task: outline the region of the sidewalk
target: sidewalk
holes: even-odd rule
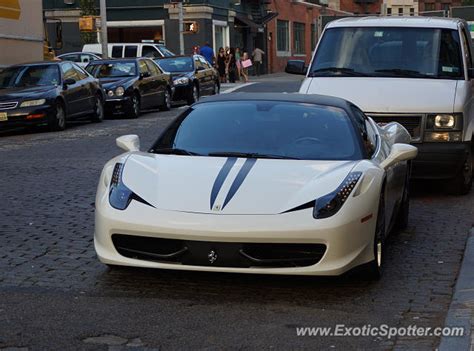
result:
[[[249,80],[246,84],[244,81],[239,81],[235,83],[221,83],[221,93],[229,93],[239,89],[245,86],[251,85],[253,84],[266,82],[273,81],[284,81],[288,82],[295,81],[302,81],[305,77],[302,75],[296,75],[290,74],[283,72],[268,74],[257,76],[249,76]]]
[[[457,280],[453,297],[445,322],[445,327],[449,327],[460,326],[465,328],[465,334],[461,337],[442,337],[439,349],[441,351],[451,351],[474,350],[474,260],[474,228],[472,228],[466,244],[462,265]]]

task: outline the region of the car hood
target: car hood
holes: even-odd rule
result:
[[[364,112],[381,113],[453,113],[457,80],[434,79],[396,78],[334,77],[317,78],[307,78],[300,89],[300,93],[329,95],[346,99],[360,107]]]
[[[136,77],[125,77],[127,78],[122,77],[119,77],[115,78],[100,78],[99,81],[103,88],[108,89],[110,89],[114,87],[123,86],[127,85],[133,82]]]
[[[47,94],[56,89],[56,86],[37,86],[33,87],[22,87],[14,88],[0,89],[0,101],[4,101],[21,100],[26,99],[24,98],[33,99],[43,97]]]
[[[134,153],[127,159],[122,176],[123,183],[135,193],[157,209],[199,213],[228,214],[278,214],[306,203],[335,190],[358,161],[320,161],[263,159],[162,155],[142,153]]]
[[[173,79],[184,77],[185,77],[189,78],[193,76],[193,72],[176,72],[174,73],[170,73],[170,77]]]

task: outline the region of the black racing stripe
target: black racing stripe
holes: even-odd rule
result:
[[[228,158],[216,178],[212,188],[210,200],[210,209],[212,210],[216,199],[221,188],[224,182],[230,171],[238,159],[234,157],[232,158]]]
[[[280,213],[286,213],[296,211],[297,211],[310,208],[314,208],[315,204],[315,200],[313,200],[311,201],[306,203]]]
[[[236,193],[242,184],[248,174],[254,165],[256,161],[256,159],[249,159],[251,158],[247,159],[234,180],[225,199],[222,209],[226,208],[225,207],[228,203],[233,197]]]

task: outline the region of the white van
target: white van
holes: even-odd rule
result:
[[[473,54],[467,22],[459,19],[416,17],[373,17],[357,18],[353,17],[330,22],[324,31],[308,68],[300,61],[289,61],[286,69],[287,73],[306,74],[299,93],[331,95],[346,99],[357,105],[378,123],[399,122],[411,133],[413,145],[418,146],[419,152],[412,165],[412,178],[446,180],[454,193],[467,194],[472,186],[472,165],[474,116],[474,81]]]
[[[144,57],[156,58],[169,57],[175,56],[175,54],[166,48],[163,44],[149,43],[108,43],[108,56],[112,58],[121,58]],[[93,53],[102,54],[102,48],[101,44],[87,44],[83,46],[82,52],[89,52]]]

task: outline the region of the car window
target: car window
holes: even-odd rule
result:
[[[0,72],[0,88],[34,86],[41,86],[58,85],[60,82],[60,77],[58,68],[56,64],[46,64],[44,65],[22,66],[17,66],[6,68]]]
[[[118,61],[114,62],[102,63],[95,64],[91,64],[87,67],[87,71],[92,75],[97,78],[123,77],[129,77],[137,75],[136,70],[136,65],[134,61]]]
[[[160,75],[161,73],[158,68],[156,64],[154,64],[151,60],[147,60],[145,61],[148,67],[149,72],[154,76]]]
[[[64,63],[66,64],[61,65],[61,71],[62,69],[64,79],[73,79],[77,81],[80,80],[80,75],[79,77],[78,73],[74,67],[73,64],[69,63]]]
[[[365,149],[366,149],[367,155],[371,156],[375,150],[376,142],[373,138],[374,138],[374,132],[371,128],[372,135],[371,137],[368,128],[370,125],[367,118],[363,112],[356,106],[352,106],[357,127],[363,141]]]
[[[148,68],[146,64],[145,60],[139,60],[139,73],[142,74],[149,72]]]
[[[209,63],[204,57],[200,56],[198,56],[199,59],[203,67],[207,69],[211,68],[210,64]]]
[[[160,59],[156,61],[159,66],[163,70],[167,72],[190,72],[194,71],[193,58],[191,57],[177,57],[173,58]]]
[[[163,57],[172,57],[176,55],[164,46],[162,45],[155,45],[155,47],[157,47],[161,53]]]
[[[143,45],[142,50],[142,57],[148,57],[153,58],[162,57],[161,55],[155,47],[151,45]]]
[[[135,45],[127,45],[125,46],[125,50],[124,57],[126,58],[133,57],[137,57],[138,47]]]
[[[335,107],[312,104],[277,101],[242,101],[209,102],[194,106],[172,123],[153,146],[152,150],[163,148],[179,148],[202,155],[227,152],[252,153],[271,155],[282,157],[312,160],[349,160],[362,159],[362,150],[353,124],[345,110]]]
[[[201,68],[205,68],[203,64],[199,58],[200,57],[196,56],[194,57],[195,67],[196,69]]]
[[[95,57],[89,54],[82,54],[81,53],[80,58],[78,62],[84,63],[88,63],[96,59],[95,58]]]
[[[88,78],[88,76],[82,69],[82,68],[76,65],[73,65],[75,70],[78,77],[78,80],[82,80]]]
[[[79,55],[75,54],[72,54],[68,55],[60,56],[61,60],[65,61],[80,62],[79,57]]]
[[[112,48],[112,55],[110,55],[114,58],[122,58],[123,45],[114,45]]]

